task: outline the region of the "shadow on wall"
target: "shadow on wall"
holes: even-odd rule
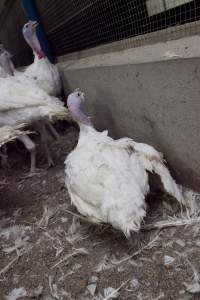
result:
[[[72,90],[65,76],[64,77],[64,72],[60,67],[59,70],[61,81],[62,89],[61,93],[61,97],[63,101],[65,104],[66,107],[67,105],[67,98],[69,94],[70,94]]]
[[[116,118],[113,115],[113,108],[115,105],[115,100],[108,92],[103,89],[97,89],[96,91],[96,95],[98,95],[95,100],[93,104],[93,110],[92,112],[95,125],[96,129],[101,131],[104,130],[108,130],[110,136],[114,137],[117,136],[118,129],[117,128]],[[102,101],[102,99],[109,99],[109,101],[107,102]]]

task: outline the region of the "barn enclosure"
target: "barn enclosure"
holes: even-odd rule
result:
[[[143,141],[153,145],[165,154],[176,177],[180,182],[195,189],[200,191],[200,167],[199,156],[200,150],[199,137],[200,127],[199,122],[200,106],[199,101],[200,87],[199,83],[200,77],[200,40],[199,36],[200,28],[200,1],[181,0],[61,0],[26,0],[34,5],[39,17],[40,24],[46,35],[51,52],[59,67],[62,74],[64,86],[66,93],[77,87],[85,90],[88,100],[87,105],[88,110],[95,118],[97,128],[107,128],[114,137],[129,136],[138,141]],[[0,39],[13,55],[14,63],[19,67],[30,64],[32,60],[32,55],[31,51],[24,41],[21,33],[22,25],[28,20],[29,12],[24,7],[24,1],[16,0],[1,1],[0,12]]]

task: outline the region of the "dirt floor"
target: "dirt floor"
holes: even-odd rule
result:
[[[132,242],[126,240],[121,233],[105,226],[93,226],[85,222],[75,215],[76,211],[70,204],[70,200],[64,184],[64,160],[76,144],[78,137],[78,131],[73,126],[61,130],[61,138],[59,142],[54,142],[52,148],[56,166],[34,177],[23,180],[24,173],[28,172],[29,156],[20,145],[10,147],[9,152],[12,169],[7,171],[0,170],[0,180],[5,181],[0,184],[0,282],[1,300],[5,294],[9,300],[22,299],[57,299],[100,300],[104,299],[143,300],[175,299],[179,300],[194,299],[200,299],[200,288],[198,271],[200,270],[200,235],[198,226],[179,227],[141,232],[135,235]],[[152,195],[149,204],[147,223],[157,220],[165,219],[174,213],[171,203],[165,195],[154,195]],[[38,166],[46,166],[40,156]]]

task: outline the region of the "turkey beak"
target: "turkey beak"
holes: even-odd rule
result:
[[[35,28],[40,24],[36,21],[33,21],[32,24],[33,29],[37,29]]]

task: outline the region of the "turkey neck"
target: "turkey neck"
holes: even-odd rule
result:
[[[80,135],[84,135],[88,133],[92,130],[95,130],[92,126],[86,125],[82,123],[78,123],[80,130],[79,136]]]

